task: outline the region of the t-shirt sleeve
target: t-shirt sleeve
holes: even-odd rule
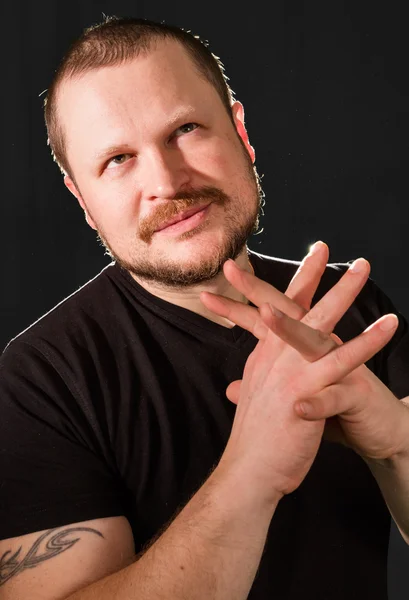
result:
[[[73,386],[66,381],[39,350],[17,339],[6,348],[0,359],[0,539],[10,538],[45,529],[87,520],[124,514],[121,486],[114,468],[98,450],[98,433],[94,430],[85,406],[81,404],[73,391]]]
[[[379,314],[374,316],[378,318],[383,315],[391,313],[396,314],[399,320],[399,325],[394,335],[391,340],[380,353],[382,367],[382,371],[380,377],[393,393],[400,399],[409,396],[409,328],[406,316],[399,312],[389,297],[372,281],[372,286],[374,301],[379,310]]]

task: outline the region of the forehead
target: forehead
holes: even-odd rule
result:
[[[190,57],[179,43],[172,41],[161,42],[145,56],[141,56],[120,65],[105,67],[93,70],[75,79],[66,81],[62,84],[57,98],[58,116],[66,137],[67,150],[78,136],[83,138],[85,132],[97,137],[102,128],[106,136],[120,132],[121,128],[137,128],[140,135],[154,124],[185,107],[201,110],[214,111],[217,105],[222,106],[220,98],[212,85],[200,75]]]

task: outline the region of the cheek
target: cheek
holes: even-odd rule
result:
[[[204,151],[195,155],[195,163],[199,171],[203,173],[207,173],[212,177],[223,180],[228,179],[233,176],[237,176],[237,171],[243,168],[243,161],[242,152],[238,152],[237,148],[232,144],[230,140],[225,140],[221,139],[216,142],[209,148],[202,150]]]
[[[116,230],[121,231],[125,231],[133,219],[133,227],[136,213],[136,203],[126,191],[120,186],[110,185],[105,182],[103,186],[98,186],[91,190],[85,191],[83,197],[88,199],[86,203],[87,208],[91,216],[99,228],[107,232]]]

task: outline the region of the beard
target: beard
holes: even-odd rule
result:
[[[128,260],[116,253],[100,228],[97,229],[98,239],[105,248],[108,255],[122,268],[130,272],[135,279],[154,283],[158,288],[181,290],[212,280],[222,271],[223,265],[228,259],[236,259],[247,246],[249,235],[258,234],[260,214],[264,205],[264,196],[258,174],[241,139],[240,140],[244,152],[245,168],[244,178],[251,189],[251,198],[233,198],[218,188],[209,186],[196,189],[185,189],[177,193],[172,200],[161,205],[153,215],[141,223],[137,237],[148,246],[155,232],[161,225],[184,211],[196,206],[203,206],[210,202],[216,204],[224,211],[225,229],[222,243],[202,258],[198,264],[183,264],[163,255],[151,261],[146,255],[142,256],[137,248]],[[178,236],[178,240],[186,240],[196,235],[207,226],[207,219],[195,228]]]

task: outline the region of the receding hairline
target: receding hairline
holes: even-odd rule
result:
[[[136,48],[134,53],[117,59],[112,61],[108,64],[96,65],[92,65],[79,69],[75,67],[64,69],[57,80],[53,93],[53,110],[58,129],[63,143],[65,155],[67,156],[67,136],[63,126],[63,120],[59,108],[60,104],[59,100],[63,91],[65,85],[74,82],[80,81],[86,77],[89,73],[106,70],[128,64],[142,58],[148,57],[162,46],[167,44],[176,46],[180,48],[192,66],[195,72],[201,80],[210,84],[215,88],[215,86],[209,82],[209,73],[201,69],[199,65],[194,59],[188,48],[178,39],[170,35],[158,34],[146,40],[146,42]],[[232,114],[229,115],[232,120]],[[223,102],[222,105],[226,108]]]
[[[80,67],[73,59],[64,67],[57,82],[56,89],[66,80],[74,80],[79,79],[90,72],[112,67],[120,66],[131,62],[140,58],[144,58],[155,52],[161,45],[172,45],[179,46],[183,51],[197,71],[199,70],[187,48],[179,39],[163,34],[155,33],[141,44],[135,45],[135,49],[122,56],[110,59],[109,63],[96,64],[86,64],[84,60]]]
[[[79,69],[75,67],[63,71],[60,78],[56,82],[54,90],[54,98],[55,108],[57,105],[56,101],[60,97],[61,89],[65,84],[71,81],[79,81],[84,78],[90,73],[105,70],[113,69],[120,66],[129,64],[141,58],[142,59],[151,55],[163,45],[172,45],[180,48],[185,56],[188,60],[196,73],[203,81],[209,82],[209,71],[201,70],[198,64],[193,58],[187,47],[179,40],[171,37],[163,38],[157,39],[149,39],[149,46],[144,46],[137,49],[134,54],[124,57],[119,58],[107,64],[83,67]]]

